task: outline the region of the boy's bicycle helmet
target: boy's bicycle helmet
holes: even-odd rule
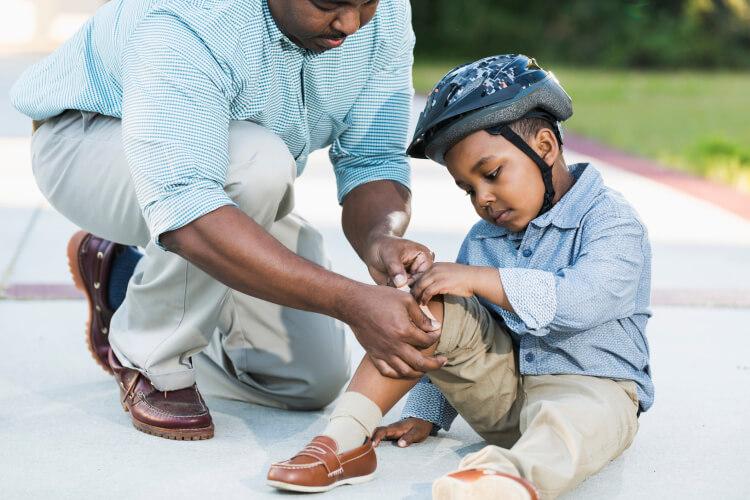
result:
[[[551,169],[522,138],[506,125],[524,117],[538,117],[549,122],[561,146],[562,135],[559,123],[569,118],[573,113],[571,100],[554,75],[538,66],[535,60],[520,54],[508,54],[489,57],[453,69],[442,78],[429,95],[425,108],[420,115],[412,142],[406,153],[414,158],[429,158],[441,164],[445,163],[444,156],[449,149],[473,132],[484,130],[495,135],[502,135],[527,155],[539,166],[545,185],[545,198],[540,215],[551,208],[554,191],[552,186]]]

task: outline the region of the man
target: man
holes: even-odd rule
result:
[[[407,0],[115,0],[102,7],[71,40],[25,73],[11,92],[15,107],[35,120],[31,160],[38,185],[53,206],[86,231],[71,238],[68,254],[76,283],[86,292],[91,308],[88,338],[93,355],[119,382],[123,404],[139,430],[171,439],[204,439],[213,436],[213,421],[195,384],[196,365],[200,380],[225,396],[283,408],[320,409],[334,399],[348,377],[349,361],[339,320],[348,324],[384,376],[415,376],[440,366],[444,360],[422,356],[418,349],[433,344],[439,325],[426,318],[410,295],[392,288],[360,284],[329,271],[318,231],[292,212],[294,179],[303,171],[309,152],[331,144],[330,155],[335,170],[344,232],[378,284],[404,285],[411,275],[432,264],[428,248],[401,238],[410,218],[409,172],[405,149],[410,104],[413,37]],[[113,298],[132,249],[123,245],[144,246],[121,305]]]

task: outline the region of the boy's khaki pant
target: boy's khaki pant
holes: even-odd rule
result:
[[[638,429],[637,411],[638,403],[635,383],[580,375],[548,375],[519,377],[511,337],[476,299],[446,296],[442,335],[436,351],[447,356],[449,361],[443,369],[429,374],[430,378],[473,429],[491,444],[478,452],[466,456],[459,465],[459,470],[482,468],[519,475],[531,481],[545,499],[553,498],[573,488],[598,471],[629,447]]]
[[[143,372],[159,390],[173,390],[191,386],[197,378],[200,390],[235,399],[283,408],[318,409],[333,401],[348,379],[350,366],[343,325],[330,317],[284,307],[233,291],[174,253],[166,252],[152,242],[138,204],[122,144],[121,120],[89,112],[68,111],[39,125],[32,138],[32,166],[39,189],[56,209],[80,228],[117,243],[142,246],[146,251],[129,283],[125,300],[112,319],[109,336],[112,347],[122,363]],[[319,231],[293,213],[296,164],[283,141],[269,130],[249,122],[230,123],[229,164],[224,191],[250,217],[298,255],[323,266],[330,267]]]

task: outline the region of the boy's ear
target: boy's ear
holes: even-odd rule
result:
[[[532,146],[539,156],[552,168],[560,153],[560,148],[555,134],[551,129],[544,127],[537,131]]]

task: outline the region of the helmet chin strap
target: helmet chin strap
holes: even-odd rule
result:
[[[545,188],[543,203],[541,209],[537,215],[537,217],[545,213],[551,209],[555,193],[552,178],[552,167],[548,166],[540,156],[517,134],[507,125],[503,125],[498,127],[487,128],[487,132],[494,135],[501,135],[529,157],[538,167],[541,173]]]

